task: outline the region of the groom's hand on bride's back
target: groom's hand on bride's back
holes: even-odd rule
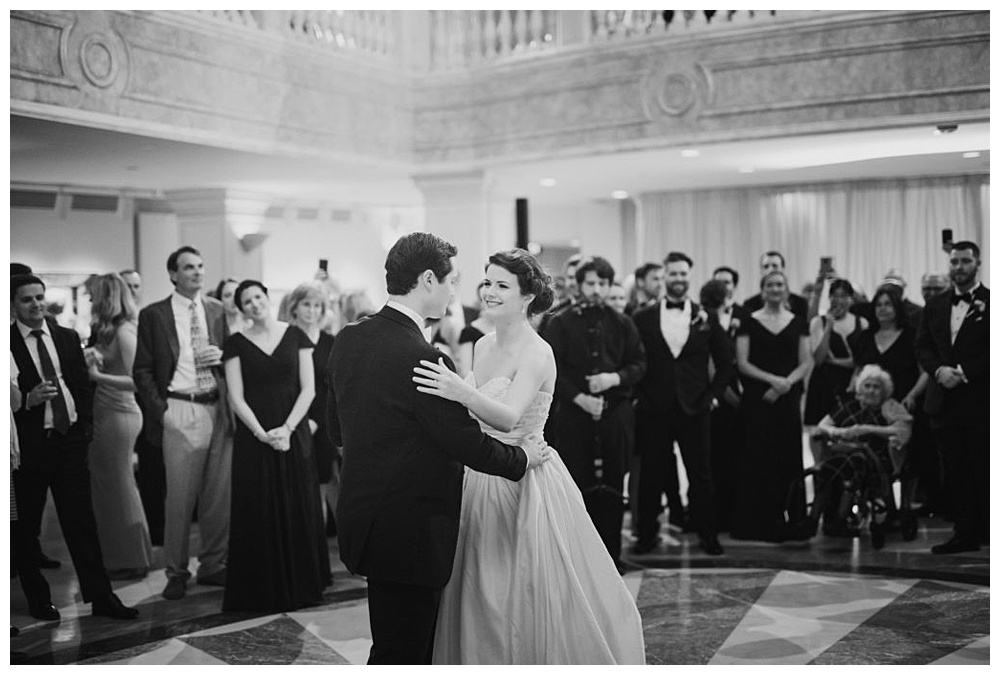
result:
[[[521,446],[528,458],[527,471],[539,466],[550,459],[552,449],[539,434],[531,434],[522,439]]]

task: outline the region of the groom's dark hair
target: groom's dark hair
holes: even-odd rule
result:
[[[438,281],[442,282],[452,270],[451,258],[457,255],[457,248],[452,244],[428,233],[413,233],[400,238],[389,251],[385,264],[386,274],[387,293],[391,295],[407,295],[417,284],[418,277],[426,270],[430,269],[435,275]]]

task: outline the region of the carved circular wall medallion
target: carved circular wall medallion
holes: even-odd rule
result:
[[[80,45],[80,61],[83,72],[87,79],[97,87],[106,88],[113,84],[119,71],[119,61],[116,56],[115,50],[109,39],[97,32],[86,37]]]
[[[657,99],[660,108],[667,114],[678,116],[683,114],[693,106],[697,98],[697,85],[688,75],[681,73],[671,73],[663,77]]]

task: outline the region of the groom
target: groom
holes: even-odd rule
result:
[[[442,317],[453,296],[456,279],[453,263],[456,247],[428,233],[416,233],[402,237],[390,250],[385,265],[389,302],[380,312],[345,327],[338,335],[326,371],[334,392],[327,412],[333,441],[344,448],[340,493],[336,510],[340,556],[350,572],[367,577],[372,646],[368,664],[430,664],[440,593],[451,576],[459,523],[464,465],[481,472],[517,481],[531,468],[548,459],[548,449],[535,442],[521,449],[487,437],[462,405],[416,391],[413,369],[423,359],[434,362],[442,356],[428,341],[425,319]]]

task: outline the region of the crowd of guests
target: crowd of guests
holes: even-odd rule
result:
[[[742,306],[734,301],[741,274],[719,265],[695,298],[690,289],[694,260],[679,251],[642,265],[624,285],[603,257],[571,257],[557,281],[558,302],[534,323],[554,353],[559,373],[545,438],[557,448],[580,490],[602,539],[620,570],[623,509],[630,508],[636,555],[658,547],[664,499],[669,527],[697,533],[700,546],[710,556],[724,553],[717,534],[772,542],[809,537],[820,514],[826,534],[854,536],[855,528],[832,511],[810,511],[801,488],[803,425],[815,438],[814,461],[823,463],[824,439],[849,436],[904,455],[902,504],[883,504],[908,540],[916,536],[917,515],[935,513],[955,521],[954,538],[931,549],[937,554],[975,550],[988,541],[988,290],[979,281],[980,252],[974,242],[958,242],[950,251],[950,273],[922,277],[923,308],[905,298],[906,281],[891,271],[869,301],[850,282],[824,267],[808,298],[792,293],[780,252],[761,255],[759,285]],[[152,567],[152,546],[163,546],[167,580],[161,595],[170,601],[184,597],[192,577],[188,551],[192,519],[199,523],[196,584],[224,586],[224,610],[287,611],[318,603],[332,580],[326,536],[335,530],[339,451],[329,437],[327,363],[338,328],[376,310],[363,292],[341,294],[325,270],[284,296],[277,309],[260,281],[224,278],[208,293],[204,263],[198,250],[184,245],[165,260],[174,293],[139,310],[142,280],[134,269],[90,278],[92,326],[88,344],[45,314],[45,282],[24,266],[11,264],[12,557],[33,616],[46,621],[60,618],[40,569],[59,565],[40,550],[39,537],[46,494],[50,490],[83,595],[95,614],[128,620],[138,615],[112,593],[110,580],[144,578]],[[432,340],[451,355],[462,375],[470,371],[476,340],[494,329],[487,318],[458,302],[432,328]],[[675,443],[688,478],[686,501],[680,493]]]

